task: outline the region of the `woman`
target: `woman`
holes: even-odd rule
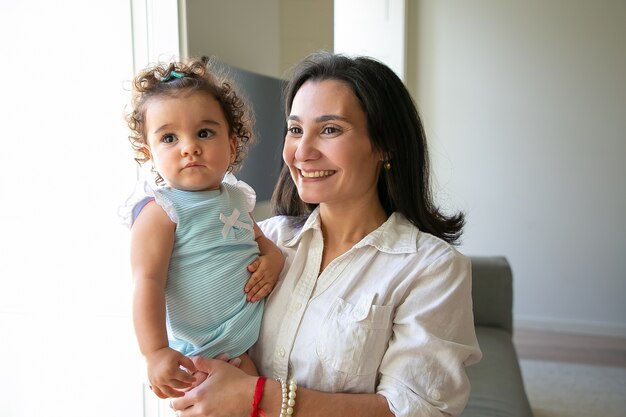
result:
[[[278,244],[287,259],[281,278],[267,302],[259,340],[250,353],[261,375],[269,377],[261,393],[256,379],[223,362],[196,358],[195,366],[209,375],[205,381],[182,398],[172,400],[172,407],[181,416],[251,416],[253,392],[266,416],[282,416],[281,384],[273,378],[295,379],[299,386],[293,409],[297,417],[337,415],[344,416],[416,416],[459,415],[469,397],[469,383],[463,367],[478,361],[481,355],[474,332],[471,298],[470,261],[451,246],[461,235],[463,215],[446,216],[437,210],[431,199],[426,141],[416,109],[403,83],[388,67],[374,60],[321,53],[312,56],[298,65],[285,93],[287,128],[283,152],[284,165],[272,200],[277,216],[259,224],[266,235]]]

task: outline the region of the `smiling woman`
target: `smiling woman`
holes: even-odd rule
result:
[[[119,408],[125,407],[124,415],[139,416],[142,408],[140,369],[130,322],[130,282],[127,251],[128,233],[119,223],[117,209],[132,185],[135,168],[129,156],[122,110],[128,98],[122,82],[132,76],[131,19],[128,2],[115,2],[68,0],[62,6],[48,1],[0,2],[0,35],[3,40],[2,131],[6,141],[0,156],[0,188],[3,192],[0,208],[0,332],[3,342],[0,346],[0,415],[14,417],[42,415],[55,417],[120,415]]]

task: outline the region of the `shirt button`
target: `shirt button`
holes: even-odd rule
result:
[[[439,391],[435,389],[431,391],[431,398],[436,401],[439,401],[441,397],[441,395]]]
[[[294,306],[294,310],[296,310],[296,311],[300,309],[302,306],[303,305],[299,302],[297,302]]]
[[[280,348],[278,352],[278,354],[280,357],[284,357],[285,356],[285,352],[284,348]]]

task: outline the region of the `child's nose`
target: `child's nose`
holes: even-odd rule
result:
[[[183,144],[181,151],[181,152],[184,156],[193,155],[197,155],[201,153],[201,149],[196,142],[197,141],[191,140],[186,140]]]

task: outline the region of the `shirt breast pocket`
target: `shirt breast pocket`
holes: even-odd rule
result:
[[[316,350],[321,362],[332,370],[342,372],[345,376],[356,375],[369,375],[377,371],[388,344],[391,330],[391,324],[392,306],[372,305],[373,295],[361,297],[356,304],[352,304],[340,298],[335,299],[321,326],[322,330],[316,345]]]

